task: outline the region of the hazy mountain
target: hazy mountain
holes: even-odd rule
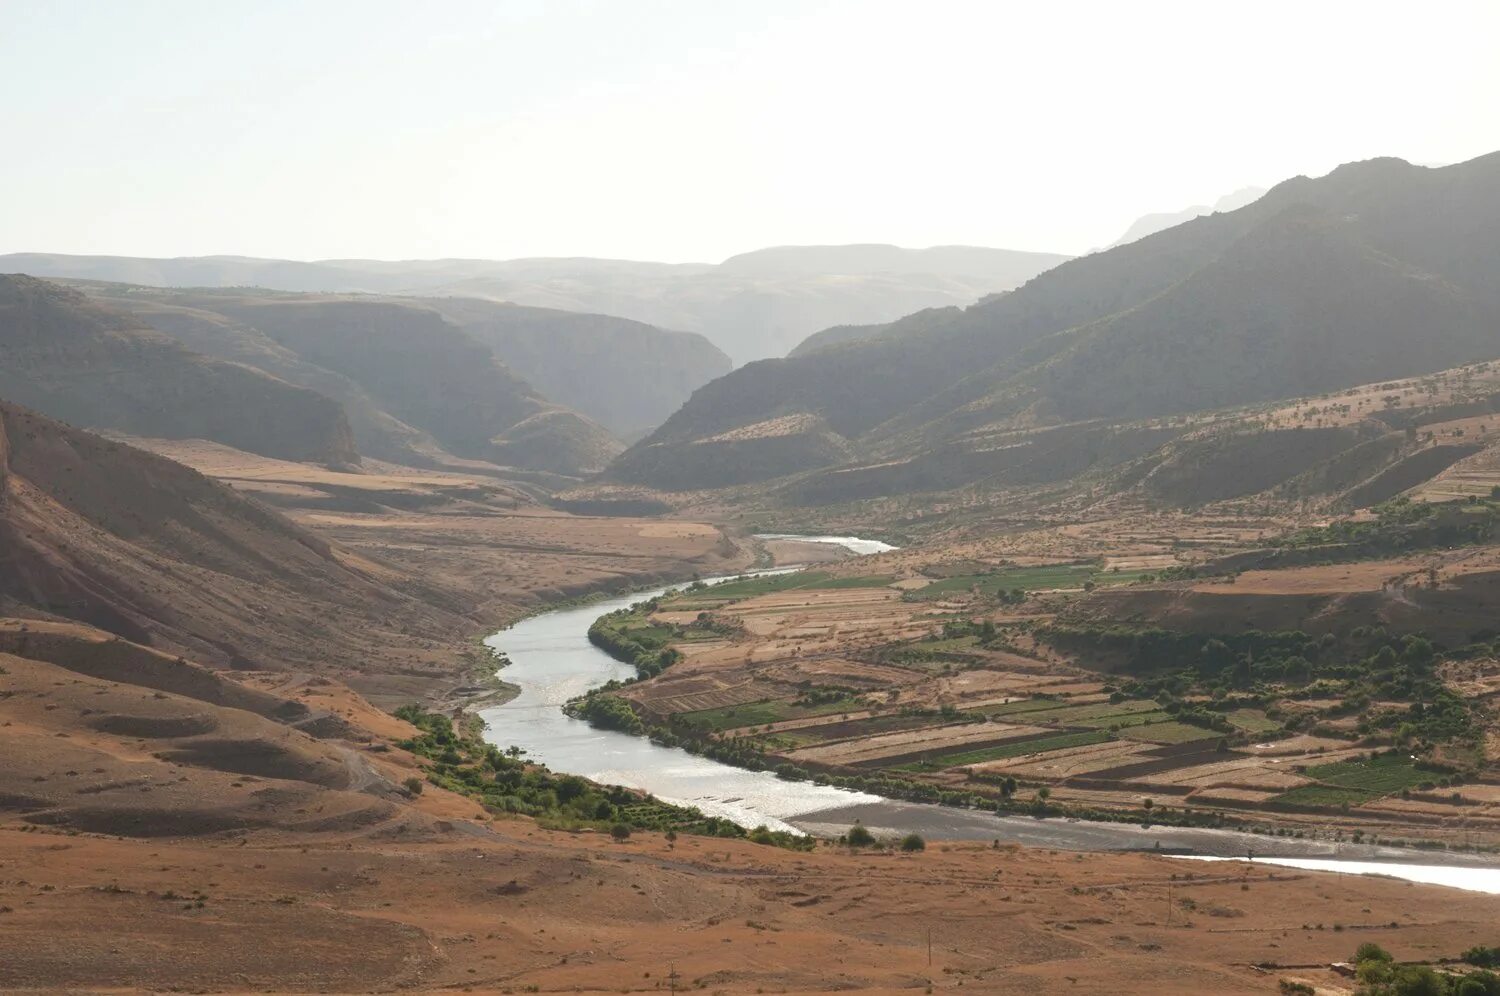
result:
[[[1250,186],[1221,197],[1212,205],[1194,205],[1180,211],[1147,214],[1134,221],[1122,236],[1110,244],[1109,248],[1125,244],[1170,228],[1197,217],[1217,212],[1233,211],[1252,203],[1267,192],[1265,188]]]
[[[591,417],[621,437],[638,438],[664,421],[699,387],[731,370],[730,359],[700,334],[668,331],[627,319],[522,306],[472,298],[424,298],[424,302],[491,349],[496,357],[550,399]]]
[[[222,316],[237,328],[250,328],[304,363],[346,379],[400,425],[385,425],[387,431],[409,426],[433,438],[444,450],[460,456],[573,475],[598,470],[623,447],[608,431],[591,420],[552,402],[495,358],[491,349],[432,309],[413,302],[331,295],[258,293],[231,291],[182,291],[168,296],[175,305]],[[530,424],[527,446],[519,450],[507,432],[544,413],[550,417]],[[551,428],[559,430],[551,445],[538,445],[536,435]]]
[[[721,264],[668,264],[587,258],[402,261],[335,260],[304,262],[224,256],[168,259],[40,254],[0,255],[0,266],[44,276],[180,287],[261,287],[281,290],[479,297],[537,307],[619,316],[660,327],[700,332],[737,363],[784,354],[814,332],[837,325],[886,323],[923,308],[970,304],[986,295],[1012,288],[1067,259],[1063,255],[971,247],[941,247],[919,250],[877,245],[778,248],[737,255]]]
[[[285,459],[340,464],[359,460],[350,428],[340,405],[323,395],[285,382],[257,369],[196,353],[127,313],[89,299],[76,291],[27,276],[0,276],[0,396],[74,424],[168,438],[206,438],[244,450]]]
[[[962,311],[938,310],[910,317],[899,336],[877,336],[744,367],[702,389],[653,435],[620,457],[607,474],[613,480],[671,489],[719,486],[730,449],[788,453],[785,461],[732,459],[768,479],[807,471],[811,453],[831,468],[799,491],[819,499],[951,487],[1012,472],[1028,453],[1051,455],[1023,471],[1031,477],[1080,472],[1098,459],[1152,443],[1080,435],[1076,427],[1320,392],[1500,356],[1500,153],[1455,166],[1430,170],[1388,158],[1347,165],[1320,179],[1293,178],[1238,211],[1205,216],[1126,245],[1065,263],[1011,292]],[[1071,448],[1014,435],[1046,429],[1053,441],[1076,437]],[[838,458],[841,446],[859,456]]]

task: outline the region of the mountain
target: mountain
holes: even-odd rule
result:
[[[1220,198],[1212,205],[1194,205],[1180,211],[1153,213],[1142,216],[1130,225],[1124,234],[1106,248],[1111,248],[1134,241],[1178,225],[1197,217],[1218,212],[1233,211],[1252,203],[1266,193],[1265,188],[1250,186],[1235,191]]]
[[[1295,177],[1240,210],[1201,217],[1152,236],[1060,265],[1017,289],[961,311],[937,310],[909,318],[899,336],[880,335],[748,365],[700,390],[661,428],[616,460],[605,476],[614,482],[671,490],[722,487],[726,463],[742,467],[737,484],[808,473],[787,494],[816,501],[958,487],[975,481],[1054,480],[1161,442],[1156,429],[1125,440],[1110,434],[1110,424],[1333,390],[1500,357],[1500,153],[1455,166],[1427,170],[1392,158],[1349,164],[1320,179]],[[753,443],[763,460],[729,455]]]
[[[335,398],[347,409],[362,451],[389,461],[426,466],[450,464],[456,458],[491,461],[523,469],[575,476],[597,471],[624,447],[609,431],[584,415],[552,401],[495,357],[493,349],[421,302],[363,296],[206,290],[167,290],[92,283],[84,288],[196,349],[257,367]],[[527,422],[525,446],[507,435]]]
[[[421,300],[492,350],[497,359],[531,383],[547,397],[592,418],[623,438],[638,438],[664,421],[699,387],[731,370],[729,358],[700,334],[668,331],[628,319],[531,307],[471,298],[446,297]]]
[[[396,647],[411,649],[415,640],[445,640],[473,625],[444,607],[442,596],[406,580],[400,591],[390,583],[392,573],[290,522],[279,514],[171,460],[70,427],[8,402],[0,402],[0,615],[67,619],[82,622],[137,643],[213,665],[266,669],[346,667],[357,670]]]
[[[959,246],[915,250],[883,245],[779,247],[738,255],[718,264],[669,264],[586,258],[404,261],[335,260],[304,262],[224,256],[168,259],[40,254],[0,255],[0,266],[48,277],[113,281],[161,287],[255,287],[291,291],[347,292],[481,298],[529,306],[617,316],[664,328],[702,333],[737,364],[784,354],[814,332],[837,325],[886,323],[923,308],[969,304],[989,294],[1008,290],[1067,259],[1062,255]]]
[[[339,404],[316,391],[295,386],[255,368],[195,353],[123,311],[88,299],[77,291],[25,276],[0,276],[0,395],[75,424],[169,438],[206,438],[255,453],[292,460],[344,465],[359,460],[350,427]]]

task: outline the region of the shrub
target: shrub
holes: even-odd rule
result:
[[[627,839],[631,836],[631,828],[628,824],[621,822],[617,822],[610,827],[610,834],[613,839],[617,841],[623,841]]]
[[[901,850],[905,852],[919,852],[925,850],[925,840],[918,834],[912,833],[907,835],[901,840],[900,845]]]
[[[848,832],[846,838],[848,845],[855,848],[873,846],[876,842],[874,836],[862,824],[855,824]]]
[[[419,796],[423,791],[424,787],[424,783],[422,779],[416,776],[412,776],[405,779],[402,784],[408,795],[413,796]]]

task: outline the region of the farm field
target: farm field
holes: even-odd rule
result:
[[[1392,688],[1360,698],[1361,662],[1340,665],[1315,682],[1319,650],[1351,639],[1348,633],[1300,635],[1261,607],[1286,612],[1286,595],[1309,599],[1374,594],[1400,614],[1408,603],[1389,594],[1392,575],[1429,577],[1425,554],[1239,572],[1231,579],[1177,572],[1173,583],[1140,580],[1194,560],[1199,549],[1219,555],[1286,529],[1252,517],[1152,517],[1041,528],[1023,538],[1045,543],[1051,563],[1013,537],[933,551],[900,550],[858,562],[812,568],[800,578],[753,579],[666,599],[640,630],[655,637],[664,623],[695,633],[672,643],[683,659],[662,674],[618,692],[654,722],[723,745],[724,755],[803,776],[909,786],[915,797],[926,791],[988,800],[1031,799],[1044,787],[1058,803],[1139,812],[1147,799],[1162,813],[1380,833],[1449,834],[1449,827],[1491,827],[1500,843],[1500,823],[1491,819],[1482,784],[1450,767],[1418,773],[1367,758],[1385,752],[1410,703]],[[1198,659],[1220,630],[1143,653],[1138,663],[1109,646],[1070,645],[1052,635],[1059,621],[1108,627],[1121,615],[1148,621],[1161,604],[1210,626],[1230,626],[1223,658],[1248,657],[1253,674],[1231,682]],[[1500,549],[1440,550],[1439,588],[1500,571]],[[1500,666],[1480,659],[1445,671],[1478,702],[1500,687]],[[1240,651],[1235,628],[1265,642],[1286,625],[1286,640],[1307,642],[1293,668],[1282,669],[1280,643]],[[1178,639],[1172,628],[1152,630],[1139,624],[1155,640]],[[1483,756],[1467,747],[1442,754],[1449,759]],[[1367,638],[1346,652],[1371,655]],[[1152,547],[1172,536],[1174,553]],[[1461,805],[1447,797],[1473,789]],[[1443,778],[1438,793],[1419,788]],[[1401,662],[1401,637],[1389,637]]]

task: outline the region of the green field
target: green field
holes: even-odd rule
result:
[[[708,599],[723,600],[739,600],[782,591],[816,589],[874,588],[889,585],[894,578],[887,576],[837,577],[822,571],[800,571],[791,573],[747,578],[717,584],[684,592],[682,597],[698,602]]]
[[[1435,777],[1432,773],[1420,770],[1405,756],[1398,754],[1385,754],[1369,760],[1341,762],[1309,768],[1306,772],[1307,776],[1330,785],[1372,792],[1383,795],[1414,787]]]
[[[1267,717],[1261,710],[1244,708],[1235,710],[1227,713],[1226,717],[1232,725],[1241,730],[1251,733],[1264,733],[1273,732],[1282,728],[1280,723]]]
[[[1132,727],[1128,733],[1123,734],[1126,739],[1164,744],[1177,744],[1219,737],[1223,735],[1214,730],[1174,721],[1164,721]]]
[[[931,772],[953,767],[1052,751],[1104,742],[1112,738],[1108,732],[1100,730],[1091,730],[1068,733],[985,748],[957,751],[898,766],[892,770],[907,772]]]
[[[800,706],[791,701],[776,700],[756,702],[677,714],[676,718],[693,724],[700,729],[714,732],[748,726],[758,726],[789,720],[863,710],[866,706],[853,698],[810,706]]]
[[[913,599],[936,599],[973,590],[986,597],[995,597],[1001,592],[1018,588],[1028,591],[1079,588],[1088,580],[1100,585],[1122,584],[1139,580],[1148,571],[1105,571],[1095,564],[1066,564],[1014,568],[980,574],[972,574],[940,579],[912,593]]]
[[[1351,807],[1360,805],[1377,797],[1374,793],[1354,789],[1320,785],[1307,785],[1290,790],[1277,796],[1270,800],[1270,804],[1283,804],[1301,806],[1338,807],[1347,802]]]
[[[1103,702],[1070,706],[1064,703],[1054,703],[1055,708],[1027,711],[1026,722],[1062,723],[1082,723],[1086,721],[1102,721],[1101,725],[1108,725],[1112,721],[1147,713],[1160,711],[1160,706],[1152,700],[1136,700],[1117,703]]]
[[[1398,754],[1384,754],[1368,760],[1338,762],[1309,768],[1305,774],[1323,784],[1303,786],[1277,796],[1272,802],[1299,805],[1337,806],[1347,802],[1352,806],[1414,787],[1435,777],[1432,773],[1417,768],[1408,757]]]

